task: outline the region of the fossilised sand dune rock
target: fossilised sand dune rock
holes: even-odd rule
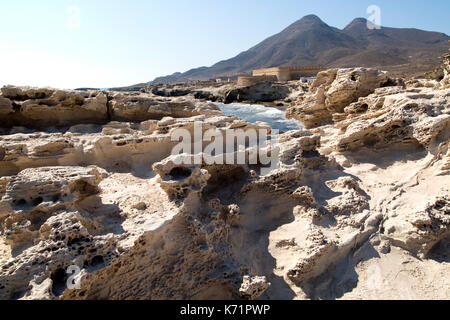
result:
[[[384,235],[395,245],[400,246],[422,258],[426,258],[433,247],[440,241],[450,235],[450,201],[448,197],[438,197],[433,201],[425,205],[423,210],[411,212],[407,215],[392,216],[384,222]]]
[[[307,128],[312,128],[332,123],[334,113],[342,113],[345,107],[359,98],[371,94],[375,89],[380,87],[388,82],[388,78],[386,72],[382,72],[374,69],[358,68],[353,69],[332,69],[320,72],[307,94],[287,110],[287,117],[299,120]]]
[[[88,168],[74,167],[55,167],[23,170],[18,176],[8,177],[8,195],[1,201],[7,204],[7,209],[14,205],[2,217],[1,240],[6,239],[12,256],[6,261],[1,260],[0,273],[0,299],[57,299],[67,287],[67,268],[76,266],[81,272],[78,278],[83,278],[86,274],[105,267],[122,254],[130,250],[134,241],[144,233],[158,228],[171,218],[173,209],[166,197],[160,197],[164,192],[152,183],[144,184],[145,179],[134,178],[128,174],[113,174],[114,177],[106,176],[103,170],[93,167]],[[131,207],[135,203],[123,188],[146,201],[146,208],[135,212]],[[20,200],[29,193],[33,199],[38,195],[38,200],[25,204]],[[100,184],[104,184],[108,191],[101,190]],[[143,185],[138,187],[136,181]],[[123,200],[121,194],[126,196]]]
[[[407,88],[396,87],[377,88],[374,93],[351,104],[344,109],[344,113],[334,117],[335,125],[322,128],[321,132],[329,131],[330,135],[324,143],[322,151],[347,156],[352,159],[342,163],[347,167],[357,167],[359,162],[374,163],[378,167],[384,167],[387,171],[391,166],[394,173],[400,161],[412,161],[408,170],[401,173],[406,176],[394,178],[388,192],[393,194],[381,200],[385,213],[382,235],[393,245],[398,246],[419,257],[427,257],[434,246],[448,237],[448,199],[443,195],[449,192],[448,183],[444,183],[450,173],[448,146],[450,141],[450,91],[446,89],[441,90],[435,81],[415,81],[407,83]],[[426,191],[433,185],[437,185],[435,191]],[[382,184],[389,179],[384,175]]]
[[[57,290],[57,285],[65,285],[63,279],[67,278],[65,271],[68,266],[76,264],[90,263],[96,256],[102,256],[105,260],[114,255],[114,244],[112,235],[101,235],[102,228],[93,221],[78,212],[78,206],[83,200],[96,195],[100,192],[98,185],[102,178],[101,170],[97,168],[69,167],[47,167],[49,168],[27,169],[16,176],[9,178],[5,194],[0,203],[0,220],[5,239],[10,246],[15,256],[11,259],[0,269],[0,299],[9,299],[29,293],[29,283],[33,280],[39,284],[46,279],[52,278],[54,284],[53,289]]]
[[[130,121],[139,122],[151,119],[161,119],[165,117],[181,118],[195,116],[203,114],[208,115],[221,115],[220,109],[216,105],[212,103],[196,101],[192,98],[168,98],[154,97],[144,94],[131,94],[115,93],[110,97],[111,112],[112,120],[119,121]]]
[[[179,169],[175,173],[182,173],[182,179],[176,180],[169,173],[176,167],[170,157],[155,166],[161,175],[161,183],[170,195],[175,182],[185,183],[191,192],[184,195],[180,212],[165,228],[142,237],[131,252],[124,255],[109,267],[87,276],[80,290],[69,290],[64,293],[63,299],[123,299],[129,297],[144,299],[202,299],[247,298],[292,298],[292,292],[284,282],[292,274],[291,278],[305,288],[310,284],[309,278],[345,259],[347,253],[368,239],[377,229],[381,216],[372,217],[367,208],[368,200],[356,181],[344,174],[335,163],[314,151],[319,144],[318,138],[307,132],[292,132],[281,137],[280,156],[281,162],[278,170],[267,176],[261,177],[254,173],[246,172],[245,166],[210,166],[204,165],[190,168],[189,172]],[[322,233],[322,241],[333,243],[334,253],[319,263],[319,257],[311,252],[310,243],[303,240],[305,236],[311,238],[316,233]],[[311,254],[308,272],[300,271],[299,260],[303,254]],[[200,188],[194,188],[198,182],[184,179],[192,176],[192,172],[202,172],[204,179]],[[278,270],[285,270],[284,276],[275,275],[273,257],[278,258]],[[298,186],[307,184],[313,186],[300,191]],[[178,277],[176,270],[183,270],[183,278]],[[325,199],[329,200],[329,206],[321,206]],[[340,174],[344,176],[336,180],[330,178]],[[337,220],[332,229],[330,225],[332,220]],[[272,238],[268,249],[266,239]],[[167,272],[168,265],[173,271]],[[330,182],[324,187],[324,181]]]
[[[167,158],[160,162],[153,165],[153,169],[161,178],[160,183],[162,188],[167,192],[170,197],[180,197],[185,196],[192,191],[201,191],[207,184],[207,182],[211,177],[207,170],[200,168],[194,165],[175,164],[183,162],[180,158],[187,160],[185,155],[180,155]],[[192,160],[190,160],[191,164]]]
[[[241,127],[245,129],[263,126],[246,123],[234,117],[224,116],[201,116],[176,119],[167,117],[160,121],[154,120],[149,120],[140,124],[132,123],[111,122],[103,126],[97,125],[77,125],[63,131],[51,133],[43,132],[36,132],[0,136],[0,176],[18,174],[22,169],[44,166],[57,166],[98,165],[111,171],[120,170],[145,170],[147,175],[153,163],[160,161],[170,155],[173,148],[178,142],[171,141],[171,134],[173,130],[183,128],[193,132],[195,122],[201,122],[204,130],[215,127],[225,129],[233,127]]]
[[[23,125],[32,127],[37,126],[45,127],[55,125],[66,125],[74,123],[90,122],[99,123],[107,121],[107,97],[105,93],[99,91],[85,92],[56,90],[56,89],[17,87],[8,86],[1,88],[0,105],[12,105],[7,114],[4,107],[0,107],[0,111],[3,115],[0,121],[1,126]]]
[[[397,90],[393,87],[380,89],[374,94],[365,98],[361,98],[357,103],[352,104],[346,108],[337,125],[341,130],[336,146],[340,152],[357,149],[365,146],[372,148],[385,148],[396,143],[415,144],[432,152],[443,142],[450,139],[450,90],[442,90],[427,92],[425,88],[423,93],[409,93],[404,90]],[[390,96],[385,93],[392,93]]]
[[[267,282],[267,281],[266,277],[260,277],[256,276],[254,277],[248,276],[244,276],[242,285],[241,286],[239,290],[240,295],[244,298],[248,299],[249,300],[254,300],[258,298],[269,288],[271,284]]]
[[[226,129],[235,126],[245,129],[255,127],[233,117],[211,117],[200,116],[186,119],[165,118],[160,121],[147,121],[141,124],[123,123],[114,122],[104,126],[86,125],[79,125],[72,127],[65,133],[32,133],[28,135],[14,135],[2,137],[6,158],[4,162],[13,161],[23,169],[17,176],[1,178],[0,193],[3,198],[1,215],[4,220],[2,240],[4,236],[14,253],[14,257],[4,266],[5,274],[0,274],[0,287],[5,290],[2,294],[1,298],[18,298],[31,299],[41,293],[46,298],[55,298],[61,293],[59,287],[65,288],[65,269],[71,265],[85,266],[88,270],[109,264],[117,255],[117,246],[120,241],[120,252],[125,252],[134,246],[129,245],[130,239],[139,238],[141,232],[155,228],[164,221],[158,222],[162,218],[142,217],[134,221],[130,218],[122,223],[115,208],[109,209],[98,201],[103,196],[97,186],[102,175],[86,175],[94,168],[62,167],[46,167],[35,169],[25,169],[28,166],[47,166],[53,161],[75,164],[82,160],[84,164],[94,159],[112,171],[114,166],[109,167],[109,162],[126,158],[130,165],[141,160],[134,158],[133,153],[139,154],[147,164],[167,157],[171,151],[170,135],[171,131],[181,127],[193,130],[194,122],[203,122],[204,130],[213,127]],[[165,203],[157,203],[140,206],[139,211],[162,210],[169,206]],[[147,145],[146,140],[161,144]],[[51,280],[51,294],[48,293],[49,279]],[[116,155],[105,155],[104,152],[116,152]],[[134,229],[125,231],[121,228],[129,228],[134,225]],[[115,219],[123,225],[114,226]],[[114,235],[107,233],[113,226]],[[144,174],[150,174],[150,165]],[[74,236],[68,233],[73,228]],[[144,226],[140,225],[142,220],[146,221]],[[118,170],[128,170],[125,166]],[[29,263],[37,266],[29,268]],[[43,269],[46,263],[49,268]],[[136,203],[129,208],[135,207]]]
[[[107,176],[104,170],[96,167],[47,167],[24,170],[16,176],[1,178],[2,191],[0,204],[1,240],[6,240],[11,256],[7,261],[0,260],[0,299],[55,299],[65,290],[68,277],[66,273],[68,267],[77,266],[81,271],[80,278],[88,273],[104,267],[122,254],[130,250],[134,241],[145,232],[159,228],[166,220],[172,218],[173,208],[156,184],[149,182],[147,188],[144,179],[135,178],[129,174],[113,174],[114,177]],[[146,200],[146,209],[135,210],[131,207],[139,201],[133,201],[127,191],[132,192],[136,198]],[[102,190],[101,184],[105,185],[107,191]],[[138,186],[136,180],[143,185]]]
[[[23,170],[16,176],[8,178],[4,194],[0,202],[0,221],[4,230],[8,230],[5,235],[5,239],[13,249],[21,247],[31,243],[36,234],[38,229],[32,222],[38,222],[45,217],[52,215],[53,212],[64,209],[72,209],[76,202],[83,200],[85,198],[99,193],[98,184],[102,179],[101,173],[96,168],[70,167],[45,167],[47,168],[29,169]]]
[[[227,256],[225,235],[228,229],[220,220],[213,217],[208,221],[198,221],[195,225],[194,217],[180,213],[172,221],[159,232],[152,234],[148,233],[137,241],[130,253],[126,254],[108,267],[88,275],[82,283],[81,290],[66,290],[61,299],[124,299],[131,298],[140,300],[149,299],[157,300],[162,299],[230,299],[239,297],[237,290],[239,279],[236,266]],[[204,228],[209,228],[209,232]]]
[[[193,299],[258,298],[268,287],[268,282],[258,278],[243,278],[248,275],[258,275],[262,270],[258,261],[246,261],[250,257],[243,252],[252,252],[241,247],[255,243],[245,236],[247,228],[251,229],[250,220],[241,221],[247,211],[251,215],[257,212],[262,216],[258,219],[255,215],[251,219],[258,220],[252,236],[257,237],[266,229],[258,224],[269,225],[272,219],[269,211],[265,212],[259,208],[256,212],[243,200],[245,212],[241,212],[239,202],[224,206],[223,201],[235,201],[239,196],[241,187],[249,181],[249,175],[241,166],[207,165],[190,168],[189,174],[173,164],[172,157],[154,166],[161,175],[161,183],[163,187],[168,183],[167,193],[172,194],[172,179],[181,176],[180,183],[186,182],[190,192],[184,195],[183,202],[177,217],[156,233],[148,234],[141,238],[130,253],[126,254],[108,268],[87,276],[80,290],[69,290],[64,293],[64,298],[91,299],[106,298],[105,293],[113,291],[108,298],[117,299],[132,297],[140,299],[159,299],[176,298]],[[285,206],[289,195],[279,195],[265,199],[264,208]],[[184,178],[192,176],[192,172],[200,172],[202,177],[201,188],[194,188],[198,181]],[[255,192],[261,196],[261,191],[249,189],[246,193],[254,197]],[[238,239],[238,244],[229,244],[230,239]],[[177,270],[183,270],[183,277],[179,276]],[[136,283],[135,287],[130,287],[128,283]],[[263,254],[264,249],[259,247],[258,251]],[[106,276],[109,281],[101,281]],[[239,230],[234,233],[235,227]]]
[[[66,271],[69,266],[78,265],[94,266],[99,263],[95,257],[101,257],[100,265],[109,263],[115,256],[115,242],[112,234],[104,235],[92,235],[84,225],[82,216],[75,212],[55,212],[55,216],[49,218],[41,228],[41,232],[37,244],[23,251],[3,266],[0,272],[0,299],[11,299],[26,298],[33,290],[35,285],[40,285],[45,281],[51,280],[52,294],[49,298],[54,298],[61,293],[61,288],[65,289],[67,276]]]
[[[92,123],[103,124],[113,120],[135,122],[139,122],[151,119],[161,119],[167,116],[171,116],[177,118],[194,116],[204,114],[210,115],[214,114],[219,115],[221,114],[217,106],[211,103],[196,101],[193,97],[177,98],[163,98],[141,93],[114,93],[103,91],[81,91],[6,86],[1,89],[0,102],[0,126],[6,127],[19,126],[46,128],[50,126],[64,126],[85,123]]]

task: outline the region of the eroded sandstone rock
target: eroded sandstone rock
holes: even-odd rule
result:
[[[354,69],[331,69],[326,71],[320,72],[307,94],[286,111],[288,118],[294,118],[300,121],[307,128],[312,128],[332,123],[334,113],[335,114],[343,113],[345,107],[359,98],[364,97],[372,93],[377,88],[388,82],[388,78],[386,73],[373,69],[358,68]]]
[[[67,126],[85,123],[104,124],[112,120],[132,122],[139,122],[154,119],[159,120],[166,116],[172,116],[177,118],[194,116],[204,114],[220,114],[218,107],[211,103],[198,101],[192,97],[174,98],[165,98],[143,93],[123,93],[91,90],[87,91],[62,90],[47,88],[37,88],[6,86],[1,89],[0,102],[0,115],[5,115],[0,118],[0,125],[5,127],[20,126],[35,128],[47,128],[53,126]]]
[[[428,256],[431,249],[440,241],[446,238],[450,233],[450,203],[448,197],[438,197],[424,205],[424,208],[404,215],[391,215],[389,219],[384,223],[385,235],[391,242],[406,249],[414,254],[424,258]]]
[[[48,168],[26,169],[8,181],[5,193],[0,202],[0,220],[4,238],[10,246],[15,256],[1,269],[0,275],[1,299],[8,299],[29,294],[38,294],[28,291],[29,282],[34,280],[33,288],[39,287],[42,294],[48,294],[47,289],[42,289],[44,282],[48,284],[49,278],[54,285],[53,290],[57,290],[55,281],[63,281],[57,278],[58,273],[64,278],[66,268],[71,265],[76,265],[90,262],[95,256],[102,256],[106,260],[108,256],[114,255],[112,236],[97,236],[95,221],[83,216],[82,209],[79,204],[86,199],[97,195],[100,191],[98,184],[103,179],[101,171],[97,168],[67,167],[46,167]]]
[[[260,277],[256,276],[254,277],[248,276],[244,276],[242,285],[241,286],[238,292],[242,295],[241,296],[250,300],[254,300],[258,298],[270,287],[270,283],[268,283],[266,278],[264,277]]]
[[[0,109],[4,112],[6,104],[9,116],[0,118],[0,125],[4,126],[21,125],[33,127],[37,124],[42,127],[64,125],[75,123],[86,122],[101,123],[107,121],[107,98],[106,94],[100,91],[83,92],[69,91],[65,91],[54,89],[18,87],[7,86],[2,88],[2,96],[0,100],[1,105]]]
[[[211,103],[195,101],[194,99],[184,98],[157,98],[144,94],[133,94],[115,93],[110,97],[111,113],[112,120],[121,121],[130,121],[139,122],[151,119],[161,119],[167,116],[178,118],[182,118],[204,114],[221,115],[219,108],[215,105]]]
[[[163,161],[153,165],[153,170],[161,177],[161,187],[168,193],[170,197],[179,197],[188,195],[190,192],[194,191],[201,192],[204,187],[206,187],[208,181],[211,177],[208,171],[195,165],[187,165],[183,163],[193,163],[193,156],[188,156],[189,160],[185,155],[181,155],[177,156],[172,156],[163,160]]]
[[[385,147],[392,144],[401,143],[414,143],[433,152],[435,144],[449,139],[448,128],[450,124],[449,96],[448,90],[429,93],[409,93],[405,91],[381,97],[376,93],[357,102],[358,106],[364,103],[366,111],[354,113],[356,104],[350,105],[345,112],[352,112],[341,118],[341,122],[337,124],[343,132],[339,139],[337,146],[340,151],[344,151],[369,146],[374,148]]]

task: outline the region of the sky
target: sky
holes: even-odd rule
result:
[[[0,87],[7,84],[67,88],[91,87],[104,88],[129,85],[151,81],[156,77],[184,71],[201,66],[210,66],[219,61],[231,58],[257,44],[268,37],[279,32],[305,15],[315,14],[328,24],[342,29],[356,17],[370,17],[366,9],[371,5],[377,5],[380,9],[381,25],[392,27],[411,27],[450,34],[450,0],[421,1],[417,0],[316,0],[312,1],[298,0],[119,0],[0,0]]]

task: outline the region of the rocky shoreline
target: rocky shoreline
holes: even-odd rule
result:
[[[441,82],[423,79],[407,80],[390,79],[385,72],[368,68],[334,69],[321,72],[314,82],[264,83],[254,87],[237,88],[230,84],[214,85],[204,88],[170,85],[154,86],[147,92],[71,91],[42,88],[3,87],[0,96],[0,291],[0,299],[448,299],[450,295],[450,114],[449,55],[444,58],[445,76]],[[248,101],[279,104],[287,109],[287,116],[301,121],[307,130],[288,132],[280,135],[279,167],[268,175],[261,175],[250,165],[178,165],[171,153],[175,143],[170,134],[180,127],[191,131],[196,121],[203,122],[204,129],[267,128],[265,123],[251,124],[232,116],[224,116],[210,100],[224,102]],[[66,289],[67,268],[74,265],[80,267],[81,289]]]

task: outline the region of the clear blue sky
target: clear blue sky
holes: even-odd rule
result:
[[[6,84],[60,87],[64,88],[87,87],[107,87],[127,85],[149,81],[156,77],[205,65],[209,66],[221,60],[230,58],[278,32],[307,14],[315,14],[331,26],[343,28],[355,17],[368,17],[366,10],[369,5],[375,4],[381,8],[382,25],[394,27],[412,27],[450,34],[450,0],[419,1],[415,0],[370,0],[225,0],[64,0],[0,0],[0,86]]]

